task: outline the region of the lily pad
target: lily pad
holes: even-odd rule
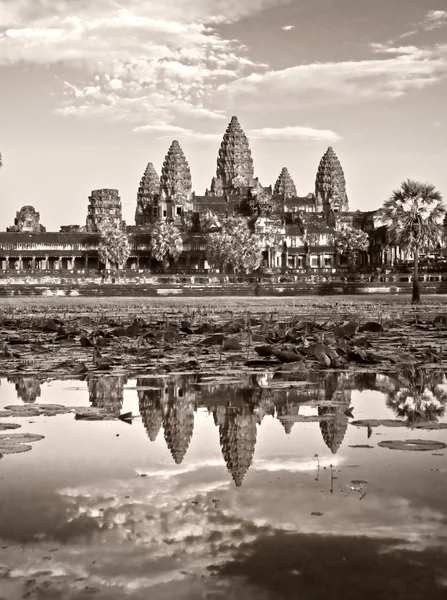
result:
[[[0,435],[0,444],[7,442],[8,443],[14,443],[18,444],[27,442],[27,443],[39,441],[45,438],[43,435],[26,433],[4,433]]]
[[[383,441],[378,444],[381,447],[388,448],[393,450],[416,451],[432,451],[439,450],[447,448],[446,444],[442,442],[432,440],[414,439],[408,439],[406,440],[389,440]]]
[[[0,431],[11,430],[20,428],[21,426],[20,424],[10,423],[0,423]]]
[[[10,443],[6,442],[4,443],[0,442],[0,455],[23,453],[31,450],[32,446],[24,444],[17,443]]]
[[[352,421],[351,425],[367,427],[368,425],[372,427],[384,426],[387,427],[406,427],[407,425],[405,421],[394,419],[366,419],[364,420],[360,420]]]

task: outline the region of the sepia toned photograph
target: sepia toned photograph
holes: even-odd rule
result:
[[[447,590],[447,0],[4,0],[0,2],[0,600],[446,600]]]

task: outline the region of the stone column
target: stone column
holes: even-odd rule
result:
[[[9,256],[6,256],[5,259],[5,270],[9,270]]]
[[[88,267],[88,255],[86,255],[84,261],[84,268],[87,269]]]

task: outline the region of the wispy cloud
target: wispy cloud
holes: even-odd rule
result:
[[[431,30],[447,26],[447,10],[430,10],[427,15],[423,23],[425,30]]]
[[[280,28],[283,29],[281,30],[288,31],[292,30],[296,27],[293,25],[287,25]]]
[[[261,73],[254,73],[221,87],[236,101],[251,103],[253,109],[264,107],[265,101],[272,103],[280,96],[284,106],[304,102],[315,104],[319,102],[353,102],[381,98],[393,99],[413,90],[433,85],[447,76],[447,46],[439,46],[429,49],[422,49],[415,46],[392,47],[376,43],[371,49],[376,53],[382,53],[384,57],[366,60],[303,64],[276,71],[271,70]]]
[[[259,139],[268,141],[295,142],[298,140],[334,141],[342,139],[338,134],[330,130],[318,129],[308,127],[294,126],[287,126],[282,128],[264,128],[251,130],[249,133],[250,138],[255,139]]]
[[[182,138],[209,141],[220,141],[222,134],[205,133],[182,127],[166,123],[166,124],[145,125],[136,127],[132,130],[137,133],[148,133],[153,134],[156,139],[160,139],[171,138],[176,135]]]

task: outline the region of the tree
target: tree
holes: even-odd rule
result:
[[[400,246],[404,250],[413,254],[413,279],[412,304],[420,303],[419,267],[419,255],[421,251],[433,249],[439,241],[442,233],[442,224],[445,211],[440,192],[431,184],[418,182],[408,179],[402,183],[400,189],[394,191],[389,199],[384,202],[383,217],[387,231],[389,243]]]
[[[262,264],[262,258],[263,244],[261,238],[257,235],[251,232],[245,219],[240,217],[226,217],[221,219],[221,226],[220,230],[209,234],[207,242],[207,258],[211,265],[217,266],[223,270],[230,266],[235,270],[242,270],[246,272],[250,272],[256,270]]]
[[[362,230],[343,223],[337,230],[336,228],[334,236],[336,250],[341,255],[345,254],[348,258],[348,262],[351,267],[355,268],[357,264],[359,252],[368,250],[369,244],[369,237],[367,233]]]
[[[177,261],[181,254],[183,249],[182,231],[172,223],[159,221],[153,227],[151,233],[150,249],[153,258],[163,264],[163,268],[168,268],[170,264],[170,259]]]
[[[100,261],[106,265],[106,268],[116,268],[120,269],[124,267],[130,254],[129,242],[127,234],[124,229],[107,218],[98,223],[98,230],[100,235],[98,251]]]

